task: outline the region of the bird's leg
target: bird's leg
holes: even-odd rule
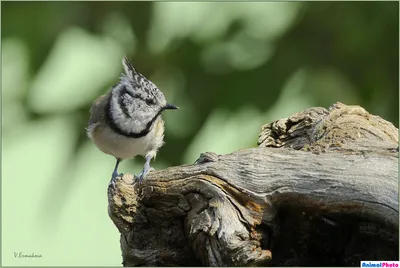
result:
[[[118,176],[122,176],[124,174],[120,173],[122,174],[118,174],[118,167],[120,163],[122,160],[121,158],[117,158],[117,160],[114,170],[112,174],[112,181],[114,181]]]
[[[150,166],[150,162],[153,156],[152,155],[148,155],[145,157],[146,161],[143,168],[142,172],[137,176],[139,183],[140,184],[150,171],[154,170],[155,169]]]

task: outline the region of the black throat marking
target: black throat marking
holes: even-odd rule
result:
[[[110,96],[105,107],[105,118],[111,129],[118,134],[126,137],[135,138],[140,138],[147,135],[151,130],[154,123],[164,110],[162,107],[153,118],[147,123],[145,128],[142,131],[138,132],[129,132],[125,130],[124,130],[114,122],[111,110],[111,102],[112,96]]]

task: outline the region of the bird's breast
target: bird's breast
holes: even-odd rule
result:
[[[156,152],[163,144],[164,130],[164,123],[160,116],[155,122],[150,132],[145,136],[138,138],[134,138],[121,135],[115,132],[105,124],[99,123],[89,126],[88,130],[88,134],[98,148],[105,153],[112,155],[118,158],[127,159],[132,158],[137,155],[145,155],[152,151]]]

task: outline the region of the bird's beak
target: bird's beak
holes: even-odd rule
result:
[[[178,109],[180,108],[176,106],[171,104],[166,104],[164,107],[164,109]]]

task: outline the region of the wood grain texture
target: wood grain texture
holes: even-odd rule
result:
[[[381,260],[398,259],[398,142],[397,129],[390,123],[369,114],[361,107],[336,104],[328,110],[321,108],[312,108],[264,126],[259,138],[260,147],[242,150],[225,155],[204,152],[193,165],[186,165],[151,172],[142,185],[134,184],[132,175],[126,174],[111,183],[108,190],[109,214],[121,234],[121,247],[124,266],[291,266],[295,265],[358,266],[360,260]]]

